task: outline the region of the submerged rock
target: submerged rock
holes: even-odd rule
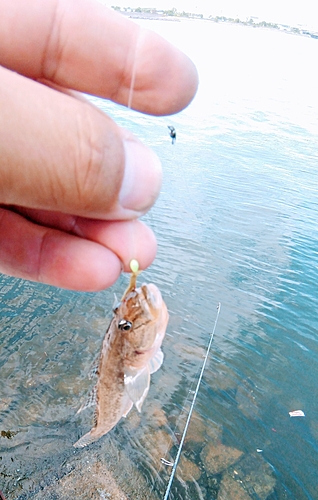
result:
[[[161,407],[156,407],[152,408],[152,414],[150,418],[152,418],[153,422],[153,424],[157,425],[158,427],[162,427],[166,426],[168,422],[167,419],[166,415],[164,411]]]
[[[276,483],[271,466],[265,461],[261,455],[256,455],[252,454],[246,456],[237,464],[230,468],[228,472],[235,481],[236,485],[238,482],[253,500],[255,497],[259,500],[266,500],[269,495],[273,492]]]
[[[239,482],[232,478],[230,474],[226,473],[223,477],[218,495],[216,500],[249,500],[252,498],[245,490],[243,486]]]
[[[218,444],[221,440],[223,430],[223,426],[214,422],[210,421],[207,422],[207,427],[208,441],[211,443]]]
[[[15,484],[10,483],[14,489],[8,492],[17,500],[99,500],[103,499],[120,500],[136,499],[145,500],[149,499],[149,485],[131,457],[129,451],[131,449],[128,443],[124,441],[121,443],[117,435],[112,438],[109,436],[105,438],[103,443],[97,443],[93,447],[78,451],[72,451],[66,456],[65,452],[60,455],[51,452],[49,460],[29,458],[29,469],[24,471],[24,476],[18,479],[16,468],[21,468],[20,464],[16,459],[12,464],[11,474],[16,478]]]
[[[185,437],[185,443],[192,441],[196,443],[203,443],[206,439],[207,430],[205,424],[202,419],[198,413],[194,411],[191,418]],[[178,420],[177,428],[178,430],[178,435],[181,439],[182,434],[183,434],[188,414],[184,413]]]
[[[233,370],[227,365],[221,362],[217,363],[216,360],[209,368],[209,383],[211,388],[216,391],[228,391],[236,388],[238,383],[237,376]]]
[[[134,430],[134,431],[140,427],[141,423],[141,414],[136,411],[134,410],[136,409],[132,409],[129,413],[127,417],[123,419],[123,421],[127,430],[131,431]]]
[[[236,398],[235,398],[238,405],[238,409],[248,418],[257,418],[259,414],[259,410],[257,398],[257,388],[250,380],[246,379],[242,383],[237,389]]]
[[[222,426],[211,421],[204,420],[195,410],[192,415],[188,429],[185,438],[185,443],[193,442],[198,443],[203,443],[207,441],[214,443],[216,443],[221,439],[222,431]],[[185,425],[188,414],[184,414],[178,421],[178,430],[181,437],[184,430]]]
[[[186,344],[179,342],[181,343],[175,343],[174,348],[178,355],[182,354],[182,357],[185,358],[190,361],[194,361],[203,360],[206,352],[206,348],[200,347],[201,346],[185,345]]]
[[[110,471],[105,466],[98,462],[87,466],[86,470],[81,468],[73,470],[66,476],[60,479],[58,483],[47,487],[34,496],[35,500],[75,500],[88,500],[86,499],[95,500],[105,499],[120,500],[128,500],[127,496],[119,487]]]
[[[156,455],[159,461],[161,457],[167,457],[171,448],[174,443],[173,436],[168,434],[167,432],[160,428],[159,430],[148,433],[143,436],[140,440],[142,446],[146,448],[153,456]]]
[[[177,471],[177,478],[180,479],[180,478],[184,481],[189,482],[195,480],[199,480],[201,475],[201,472],[198,466],[193,462],[184,456],[181,456],[180,461],[178,465]]]
[[[226,446],[221,443],[215,445],[215,444],[208,443],[203,449],[201,453],[201,458],[204,465],[206,469],[209,474],[217,474],[223,471],[236,462],[242,456],[242,452],[240,450]]]

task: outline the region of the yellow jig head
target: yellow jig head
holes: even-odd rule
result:
[[[139,264],[137,260],[136,259],[132,259],[130,262],[130,268],[132,272],[129,285],[124,294],[122,300],[123,300],[126,295],[130,292],[136,288],[136,284],[137,276],[139,275],[141,271],[139,271]]]
[[[133,274],[134,272],[134,274],[138,273],[139,269],[139,264],[137,260],[136,259],[132,259],[130,262],[130,268]]]

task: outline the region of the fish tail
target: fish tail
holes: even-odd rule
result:
[[[91,431],[82,436],[75,444],[74,442],[73,446],[76,448],[83,448],[99,439],[100,436],[93,435]]]

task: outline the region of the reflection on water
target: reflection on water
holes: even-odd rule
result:
[[[317,102],[304,92],[303,55],[306,49],[306,60],[314,60],[315,40],[240,27],[193,23],[163,23],[162,30],[190,50],[204,79],[197,99],[188,110],[170,119],[145,117],[98,100],[99,105],[155,149],[162,160],[165,175],[161,198],[144,220],[152,227],[159,241],[158,258],[139,280],[154,282],[161,290],[171,316],[163,349],[166,357],[162,368],[153,375],[150,391],[140,415],[134,410],[106,436],[85,450],[74,450],[72,444],[91,427],[92,412],[75,413],[92,385],[87,375],[106,331],[114,292],[120,297],[129,279],[124,275],[112,289],[97,294],[75,293],[4,277],[0,277],[0,370],[0,487],[9,499],[72,499],[129,498],[134,499],[163,498],[171,469],[161,464],[160,459],[174,460],[220,300],[222,307],[211,351],[171,493],[171,500],[209,499],[228,500],[244,499],[293,500],[316,499],[317,443],[318,436],[316,388],[318,372],[316,312],[318,308],[317,225]],[[199,26],[206,39],[205,45],[189,47],[189,30]],[[244,50],[261,43],[263,58],[244,61]],[[218,51],[210,54],[217,80],[213,79],[204,64],[208,49],[217,43]],[[241,85],[237,87],[233,75],[237,53],[246,64],[239,74]],[[317,71],[307,66],[308,87],[317,89]],[[166,126],[173,123],[177,130],[177,143],[172,147]],[[303,409],[306,418],[289,418],[289,410]],[[235,35],[235,50],[231,57],[228,36]],[[292,47],[294,59],[280,59]],[[264,47],[277,46],[269,55]]]

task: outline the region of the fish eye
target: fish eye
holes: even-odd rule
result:
[[[124,319],[123,319],[119,321],[118,326],[120,330],[124,331],[128,331],[132,327],[132,323]]]

